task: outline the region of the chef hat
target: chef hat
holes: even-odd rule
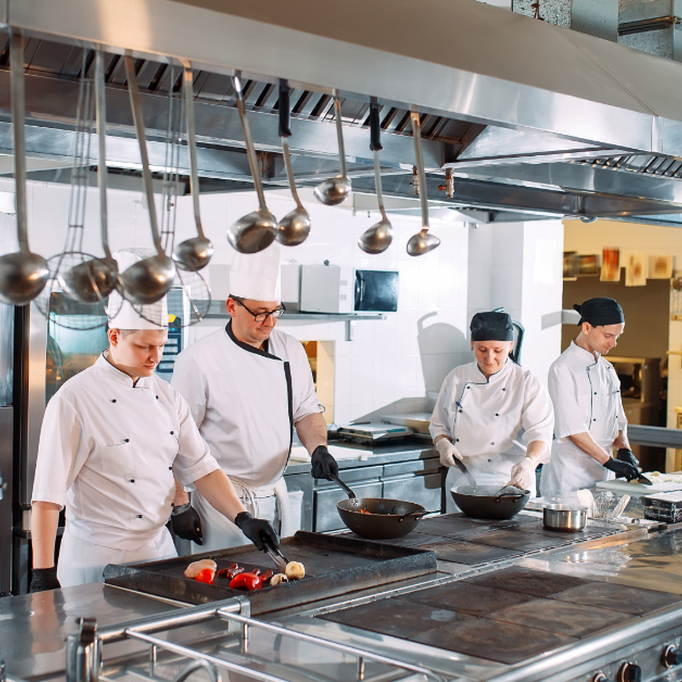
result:
[[[587,322],[594,326],[604,326],[624,323],[624,313],[617,301],[611,298],[602,297],[598,297],[587,300],[582,305],[574,304],[573,308],[580,313],[581,317],[579,324],[581,326],[583,322]]]
[[[262,251],[254,254],[247,254],[237,253],[230,268],[230,294],[237,297],[259,301],[268,302],[281,301],[280,244],[274,241],[269,247]]]
[[[168,313],[166,296],[152,304],[134,306],[122,297],[119,292],[114,290],[109,296],[108,306],[109,316],[109,328],[137,330],[160,330],[168,327]],[[118,263],[119,272],[122,272],[135,263],[141,261],[144,257],[131,250],[116,252],[113,256]]]
[[[471,341],[512,341],[514,332],[511,318],[509,314],[504,312],[482,312],[474,315],[470,323],[471,337]]]

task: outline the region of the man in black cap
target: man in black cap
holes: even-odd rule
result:
[[[448,490],[468,484],[455,464],[455,459],[464,461],[479,485],[502,487],[509,483],[530,490],[535,497],[535,468],[548,458],[553,429],[553,418],[551,401],[547,392],[533,375],[513,362],[509,356],[513,343],[513,325],[508,313],[492,311],[475,314],[471,322],[471,346],[477,361],[454,368],[446,378],[440,391],[430,425],[430,431],[443,465],[450,467],[446,483]],[[446,495],[448,512],[456,509],[450,495]]]
[[[555,435],[550,462],[542,469],[541,494],[547,497],[594,486],[596,482],[616,477],[624,477],[630,480],[638,477],[637,460],[631,452],[626,432],[627,424],[622,405],[619,380],[613,366],[602,357],[617,345],[617,341],[624,329],[624,317],[622,307],[612,298],[594,298],[574,307],[580,314],[580,334],[551,366],[548,375],[548,386],[555,412]],[[617,459],[612,458],[612,448],[617,448]]]

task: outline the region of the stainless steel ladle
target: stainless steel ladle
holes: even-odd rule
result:
[[[338,205],[347,199],[352,190],[351,183],[347,176],[341,114],[341,103],[335,91],[332,97],[334,97],[335,119],[339,151],[340,169],[340,174],[334,177],[324,181],[314,188],[314,196],[322,203],[326,205]]]
[[[104,62],[102,50],[97,50],[95,57],[95,89],[96,123],[98,139],[98,172],[97,176],[100,201],[100,221],[102,246],[105,258],[95,258],[81,263],[68,270],[61,280],[68,294],[83,303],[95,303],[106,298],[118,286],[118,266],[111,253],[108,240],[107,181],[106,146],[106,100]]]
[[[277,227],[277,220],[267,207],[257,160],[242,94],[239,76],[234,76],[233,81],[236,94],[237,105],[244,134],[247,154],[250,168],[259,202],[259,209],[239,219],[227,232],[227,238],[230,244],[239,252],[247,254],[254,253],[264,250],[274,241]]]
[[[127,299],[137,304],[146,305],[158,301],[170,290],[175,274],[175,263],[164,253],[159,236],[155,202],[153,192],[152,176],[150,171],[146,143],[145,131],[140,99],[132,57],[127,53],[124,58],[134,123],[140,151],[145,192],[148,206],[152,237],[157,254],[134,264],[121,273],[122,294]]]
[[[383,252],[390,246],[393,236],[393,228],[386,214],[383,201],[382,185],[379,161],[379,152],[382,148],[380,137],[381,130],[380,125],[378,104],[372,102],[370,109],[370,125],[371,135],[370,148],[374,154],[374,161],[375,183],[378,205],[381,213],[382,219],[363,233],[358,241],[358,246],[365,252],[369,254],[378,254]]]
[[[300,244],[308,237],[311,226],[310,216],[301,203],[297,192],[288,143],[288,138],[291,134],[290,125],[290,104],[288,84],[282,83],[280,87],[279,110],[279,133],[281,138],[284,162],[291,194],[296,204],[296,208],[287,214],[279,223],[277,227],[276,237],[277,241],[286,246],[294,246]]]
[[[193,204],[197,236],[183,241],[174,248],[173,257],[178,267],[182,269],[195,272],[205,267],[209,262],[214,252],[214,248],[210,240],[205,237],[201,224],[199,200],[199,185],[196,146],[194,110],[193,103],[193,72],[189,65],[185,65],[183,72],[183,89],[184,93],[187,134],[188,152],[190,171],[190,188]]]
[[[411,237],[408,242],[406,249],[408,254],[412,256],[419,256],[429,252],[438,247],[441,240],[429,232],[428,201],[427,189],[421,138],[421,130],[419,113],[412,110],[411,115],[419,184],[419,192],[423,225],[421,231]]]
[[[0,256],[0,301],[12,305],[25,305],[38,296],[44,287],[49,277],[49,269],[44,258],[37,254],[30,252],[27,235],[26,169],[25,150],[25,92],[23,58],[23,38],[20,32],[13,30],[11,40],[11,100],[16,192],[16,211],[18,251]]]

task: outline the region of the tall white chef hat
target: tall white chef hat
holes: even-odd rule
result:
[[[230,294],[237,297],[266,302],[281,301],[281,287],[280,246],[279,242],[273,242],[269,247],[262,251],[254,254],[247,254],[237,253],[230,268]]]
[[[149,305],[133,305],[122,297],[116,290],[109,295],[108,311],[110,311],[109,322],[109,328],[137,330],[160,330],[168,327],[168,313],[166,296],[157,302]],[[146,255],[132,250],[124,250],[112,255],[118,263],[119,272],[122,272],[135,263],[143,259]]]

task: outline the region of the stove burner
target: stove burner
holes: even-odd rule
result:
[[[498,588],[503,590],[522,593],[539,597],[548,597],[576,586],[590,583],[591,581],[567,575],[557,574],[525,568],[515,567],[466,579],[464,582]]]

